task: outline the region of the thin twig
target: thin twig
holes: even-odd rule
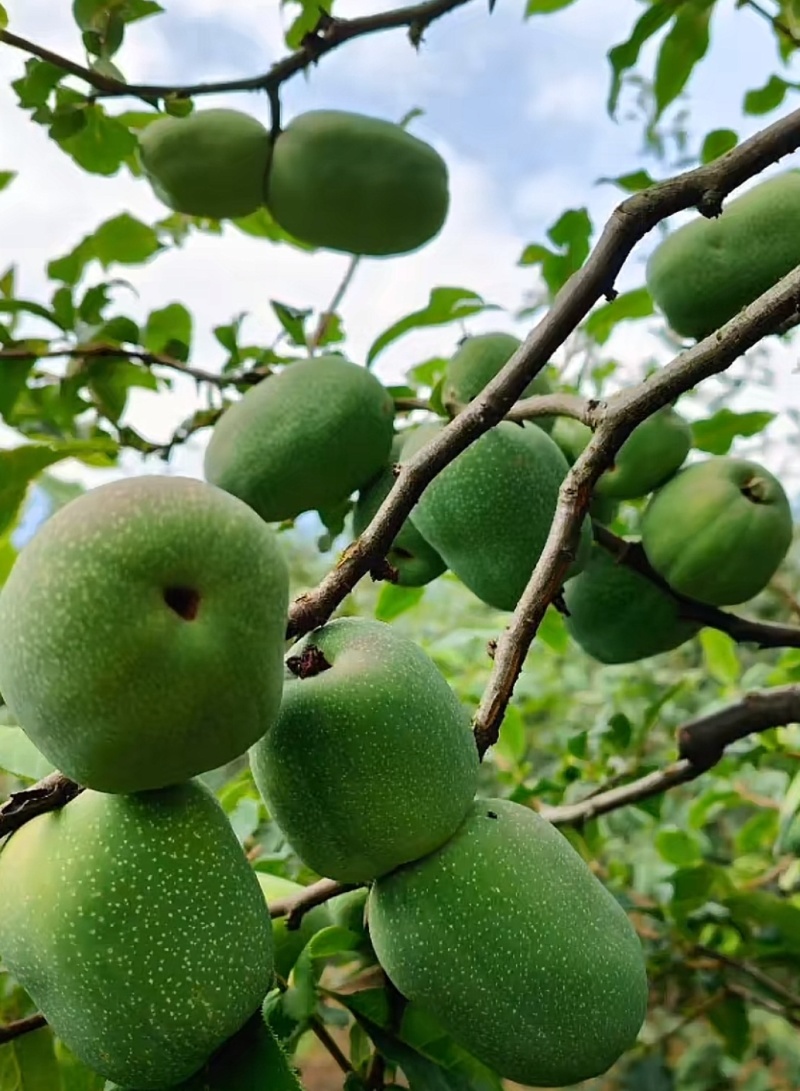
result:
[[[47,1025],[45,1017],[42,1014],[38,1013],[5,1025],[0,1025],[0,1045],[5,1044],[17,1038],[40,1029]]]
[[[341,304],[343,299],[351,284],[360,263],[362,255],[353,255],[348,264],[345,273],[334,294],[328,307],[320,315],[316,329],[308,344],[309,355],[312,355],[326,334],[331,321]]]
[[[793,1026],[800,1027],[800,1014],[796,1014],[779,1003],[768,998],[755,993],[737,984],[730,984],[725,986],[728,993],[738,996],[748,1002],[783,1018]]]
[[[695,779],[719,762],[728,746],[749,735],[800,720],[800,685],[791,685],[764,691],[756,691],[746,695],[739,701],[711,714],[693,719],[677,729],[679,760],[660,770],[654,771],[627,784],[595,794],[576,803],[541,807],[538,812],[554,825],[570,825],[582,823],[625,806],[645,800]]]
[[[343,1072],[348,1075],[355,1072],[348,1059],[330,1034],[320,1018],[313,1014],[309,1019],[309,1025],[316,1036]]]
[[[620,563],[644,576],[676,600],[680,614],[683,618],[726,633],[737,642],[754,644],[760,648],[800,648],[800,626],[760,621],[739,616],[679,594],[672,589],[667,583],[651,566],[640,543],[628,541],[599,524],[593,524],[594,538],[602,547],[614,555]]]
[[[766,21],[771,24],[778,34],[782,35],[796,46],[800,44],[800,39],[795,35],[787,24],[776,15],[772,14],[764,8],[755,0],[739,0],[739,6],[744,7],[748,7],[756,13]]]
[[[369,526],[316,588],[293,602],[287,635],[296,637],[324,623],[341,601],[386,552],[423,490],[447,464],[507,414],[524,390],[600,298],[612,294],[616,277],[635,244],[663,219],[685,208],[698,207],[706,216],[719,213],[723,199],[741,183],[800,146],[800,113],[798,109],[744,142],[715,161],[633,195],[616,208],[584,266],[564,285],[546,314],[500,372],[466,408],[406,464]],[[687,379],[692,383],[723,368],[797,310],[797,276],[792,275],[727,326],[720,342],[715,334],[685,354],[686,368],[664,369],[622,396],[632,399],[621,412],[618,394],[614,422],[590,443],[572,474],[568,490],[582,478],[581,491],[588,506],[589,483],[595,471],[587,472],[594,464],[598,475],[639,420],[683,391]],[[563,524],[565,510],[562,505],[557,539],[552,540],[545,565],[536,574],[537,585],[552,564],[573,531]],[[588,423],[599,425],[612,411],[598,406]],[[496,672],[510,667],[504,652],[495,663]],[[714,367],[714,350],[722,352],[726,362]],[[537,619],[521,638],[531,640],[539,621]],[[562,575],[570,561],[564,558]]]
[[[0,806],[0,838],[14,831],[36,816],[61,808],[77,796],[83,789],[73,781],[58,772],[54,772],[30,787],[11,794],[8,800]]]
[[[795,1009],[800,1013],[800,995],[795,993],[750,962],[737,960],[705,946],[699,945],[693,949],[697,954],[738,971],[747,976],[775,995],[781,998],[788,1007]]]
[[[315,32],[308,35],[301,47],[272,66],[267,72],[251,77],[223,81],[181,85],[131,84],[105,76],[6,30],[0,31],[0,41],[49,63],[81,79],[95,90],[97,97],[135,96],[149,102],[171,96],[188,97],[237,91],[273,91],[293,76],[318,62],[320,58],[348,41],[373,33],[406,27],[414,32],[415,38],[435,21],[452,10],[464,4],[469,0],[428,0],[426,2],[352,19],[338,19],[327,16]]]
[[[335,896],[356,888],[359,884],[342,884],[330,879],[324,878],[304,888],[303,894],[276,900],[269,905],[271,918],[286,917],[287,929],[292,930],[299,928],[303,916],[311,909],[328,901]]]

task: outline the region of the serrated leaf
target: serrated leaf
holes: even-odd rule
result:
[[[123,213],[101,224],[94,233],[94,255],[106,269],[113,263],[123,264],[141,264],[162,248],[155,231],[149,226],[127,213]]]
[[[184,362],[188,360],[192,337],[192,316],[185,306],[179,303],[170,303],[164,307],[151,312],[147,319],[142,342],[147,351],[157,354],[166,354]]]
[[[695,421],[691,424],[694,447],[705,452],[716,455],[724,455],[728,453],[735,438],[739,436],[751,437],[760,433],[775,419],[776,414],[768,411],[754,411],[738,413],[724,407],[708,419]]]
[[[25,75],[11,83],[17,95],[20,106],[24,108],[34,110],[45,105],[54,89],[67,74],[64,70],[47,62],[29,58],[25,65]]]
[[[299,309],[275,300],[270,300],[270,305],[278,321],[288,336],[291,343],[298,347],[307,347],[307,337],[305,329],[305,322],[311,313],[310,309]]]
[[[618,295],[612,302],[602,305],[591,313],[587,319],[584,327],[587,334],[599,344],[605,344],[617,324],[628,319],[641,319],[654,314],[653,302],[647,287],[642,287]]]
[[[98,104],[89,104],[85,109],[86,124],[80,132],[58,142],[65,152],[71,156],[79,166],[91,173],[107,176],[115,175],[127,157],[132,156],[136,149],[136,139],[132,133],[115,119],[108,116]]]
[[[390,622],[418,604],[425,592],[425,587],[406,587],[386,582],[382,587],[375,608],[375,618],[380,621]]]
[[[654,85],[654,94],[656,105],[655,122],[659,119],[663,112],[682,92],[694,67],[704,56],[710,43],[709,26],[711,14],[716,0],[684,0],[676,12],[672,26],[662,42],[657,58]]]
[[[734,683],[739,679],[742,669],[737,652],[737,646],[730,636],[718,630],[704,627],[699,634],[705,668],[712,678],[724,685],[729,685]]]
[[[34,745],[19,726],[1,725],[0,730],[0,768],[7,773],[22,779],[38,781],[56,769]]]
[[[719,129],[710,131],[705,138],[701,150],[700,159],[703,164],[712,162],[738,145],[738,134],[732,129]]]
[[[615,116],[624,73],[635,66],[642,48],[648,40],[670,21],[674,12],[674,4],[669,0],[655,0],[638,19],[628,39],[610,49],[607,55],[612,71],[611,85],[607,102],[607,111],[611,117]]]
[[[413,329],[444,325],[489,310],[499,309],[496,305],[486,303],[479,294],[468,289],[456,287],[438,287],[431,290],[427,306],[405,316],[380,334],[372,344],[367,354],[367,367],[371,366],[380,353],[401,336]]]

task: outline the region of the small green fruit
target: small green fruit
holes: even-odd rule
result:
[[[699,216],[669,235],[653,252],[648,262],[646,276],[651,295],[673,329],[683,336],[700,339],[717,329],[776,283],[800,263],[800,171],[790,170],[768,179],[726,204],[720,216],[714,220]]]
[[[302,916],[299,929],[288,930],[285,917],[272,918],[275,973],[286,981],[302,950],[315,934],[332,923],[328,903],[313,908]],[[302,894],[305,888],[301,885],[279,876],[263,872],[257,872],[257,878],[269,907],[273,902],[287,898],[295,898]]]
[[[410,514],[411,521],[454,573],[482,601],[498,609],[513,611],[530,577],[546,541],[556,507],[559,490],[569,466],[555,442],[541,428],[502,422],[468,447],[432,481]],[[408,457],[431,439],[431,426],[410,437],[402,455]],[[578,560],[571,574],[580,567],[592,541],[588,519],[584,523]]]
[[[220,805],[198,781],[158,791],[124,796],[85,791],[61,810],[36,817],[13,834],[0,852],[0,887],[3,891],[0,944],[4,964],[41,1009],[53,1030],[83,1063],[111,1081],[144,1089],[164,1088],[189,1077],[252,1016],[271,986],[273,973],[272,936],[269,915],[258,882]]]
[[[268,131],[256,118],[235,110],[217,108],[196,111],[184,117],[165,116],[145,127],[139,138],[140,155],[142,166],[157,196],[170,208],[186,215],[216,218],[240,218],[255,212],[263,204],[263,188],[270,155],[271,143]]]
[[[619,562],[605,549],[595,546],[583,571],[565,586],[564,600],[569,613],[566,619],[566,627],[573,639],[592,657],[605,664],[634,662],[673,649],[693,637],[699,631],[700,625],[680,618],[677,602],[669,593],[632,569]]]
[[[522,343],[518,338],[506,333],[487,333],[466,338],[448,363],[442,390],[442,402],[448,407],[467,404],[480,394],[484,387],[498,374]],[[520,398],[551,393],[551,386],[546,376],[542,372],[527,385]],[[538,418],[533,422],[549,432],[554,424],[553,418]]]
[[[369,891],[368,887],[361,887],[336,896],[328,904],[332,924],[344,928],[361,937],[361,943],[358,949],[362,951],[372,951],[371,943],[369,939],[366,914]]]
[[[364,882],[437,848],[454,832],[469,806],[477,785],[478,758],[467,714],[432,661],[417,646],[381,622],[342,617],[305,636],[289,652],[283,702],[278,721],[250,752],[253,775],[270,811],[297,855],[317,873],[344,882]]]
[[[387,464],[393,436],[394,401],[370,371],[335,355],[299,361],[258,384],[227,409],[214,427],[205,455],[205,479],[248,503],[266,522],[289,520],[306,511],[326,509],[342,502],[376,476]]]
[[[412,587],[426,585],[445,571],[446,566],[434,549],[428,544],[410,520],[406,520],[399,531],[386,555],[386,560],[397,572],[399,585]],[[390,455],[390,465],[375,479],[361,491],[353,511],[353,531],[356,536],[360,536],[372,520],[395,482],[394,465],[400,462],[402,450],[413,429],[409,429],[395,436]]]
[[[780,482],[763,467],[751,461],[732,458],[714,458],[687,467],[660,489],[649,503],[642,520],[642,544],[651,565],[675,591],[715,606],[732,605],[747,601],[763,590],[786,556],[793,536],[792,511]]]
[[[0,687],[7,704],[33,743],[55,766],[84,786],[107,792],[129,792],[162,787],[219,766],[240,755],[265,732],[277,715],[282,690],[282,662],[288,599],[288,572],[273,532],[242,502],[201,481],[172,476],[143,476],[101,485],[68,504],[49,519],[22,551],[0,595]]]
[[[369,898],[370,935],[381,965],[401,994],[430,1011],[458,1043],[505,1078],[533,1086],[564,1087],[604,1073],[634,1042],[647,1011],[647,979],[641,943],[622,909],[558,831],[529,808],[504,800],[475,800],[459,831],[438,851],[376,881]]]
[[[276,140],[266,190],[266,203],[278,224],[296,238],[311,245],[354,254],[381,256],[400,254],[416,250],[439,233],[445,221],[449,204],[447,166],[434,149],[396,124],[364,115],[332,110],[314,110],[296,116]]]

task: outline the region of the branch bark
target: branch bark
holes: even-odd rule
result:
[[[659,586],[676,600],[682,617],[723,632],[739,643],[751,643],[760,648],[800,648],[800,627],[756,620],[739,616],[679,594],[672,589],[655,571],[649,563],[640,543],[625,540],[601,525],[593,524],[593,532],[595,540],[625,565]]]
[[[24,1035],[35,1031],[47,1025],[45,1017],[42,1014],[38,1013],[5,1025],[0,1025],[0,1045],[5,1044],[15,1039]]]
[[[0,806],[0,839],[19,828],[32,818],[44,813],[61,808],[77,796],[83,789],[73,781],[58,772],[54,772],[32,786],[12,794],[6,802]]]
[[[662,770],[655,771],[626,784],[594,795],[577,803],[541,807],[539,813],[554,825],[571,825],[580,824],[625,806],[642,801],[697,778],[720,761],[727,747],[751,734],[800,721],[800,685],[789,685],[771,690],[750,692],[740,701],[711,714],[694,719],[681,726],[677,732],[679,759]]]
[[[287,635],[292,639],[324,623],[341,601],[385,553],[424,489],[445,466],[511,410],[521,393],[602,296],[613,297],[614,281],[635,244],[664,218],[693,206],[709,217],[720,212],[723,199],[740,184],[800,146],[800,113],[797,109],[715,161],[633,195],[616,208],[586,263],[561,289],[552,306],[499,373],[470,405],[407,463],[369,526],[315,590],[300,597],[292,604]],[[798,283],[793,274],[727,325],[721,342],[717,333],[684,354],[685,365],[664,369],[639,386],[616,397],[614,422],[606,424],[575,466],[567,488],[566,504],[570,502],[569,490],[577,490],[588,507],[588,485],[598,463],[602,473],[636,423],[687,388],[724,367],[798,310]],[[503,663],[507,671],[507,639],[503,653],[495,662],[496,680]],[[551,544],[547,565],[557,562],[561,549]],[[610,406],[595,410],[596,419],[609,417]],[[559,536],[569,537],[572,528],[559,526]],[[723,354],[725,362],[715,367],[715,353]],[[560,568],[562,576],[569,562],[565,557]],[[519,610],[529,611],[530,597]],[[492,698],[493,716],[499,707]],[[558,521],[564,523],[564,507]],[[541,580],[544,567],[535,578]]]
[[[274,900],[269,906],[271,918],[286,917],[287,929],[292,930],[299,928],[304,915],[313,908],[326,902],[338,895],[356,888],[359,884],[342,884],[330,879],[324,878],[304,888],[303,894],[293,897]]]

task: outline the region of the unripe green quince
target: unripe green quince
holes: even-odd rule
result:
[[[650,564],[675,591],[715,606],[733,605],[747,601],[765,588],[787,554],[792,541],[793,525],[790,503],[779,481],[761,465],[745,459],[720,457],[693,464],[681,471],[653,496],[642,518],[642,544]]]
[[[571,1085],[603,1073],[634,1043],[647,1011],[647,979],[641,943],[623,910],[558,831],[530,809],[506,800],[477,799],[457,833],[437,851],[376,881],[369,897],[370,936],[381,965],[401,994],[429,1011],[460,1045],[504,1077],[528,1085],[552,1088]]]
[[[198,781],[157,791],[123,796],[86,790],[60,810],[33,818],[11,836],[0,853],[0,887],[3,891],[3,912],[0,916],[0,953],[4,964],[38,1005],[55,1032],[85,1065],[116,1083],[143,1089],[165,1088],[189,1077],[256,1012],[273,981],[273,959],[271,922],[259,884],[220,805]]]
[[[274,819],[299,857],[317,873],[344,882],[364,882],[435,849],[455,831],[470,804],[477,785],[478,757],[467,714],[435,665],[421,649],[386,624],[365,619],[339,618],[305,636],[289,652],[283,702],[278,721],[251,751],[251,765],[256,782]]]
[[[480,394],[483,389],[499,372],[522,344],[518,337],[502,332],[477,335],[465,338],[447,365],[442,392],[442,401],[448,408],[467,404]],[[540,372],[521,393],[520,398],[551,393],[551,386],[546,375]],[[554,422],[553,418],[541,417],[532,422],[550,432]]]
[[[173,476],[142,476],[104,484],[70,502],[43,525],[21,552],[0,595],[0,688],[7,704],[31,740],[56,767],[82,785],[109,792],[130,792],[165,786],[222,765],[241,754],[264,733],[277,714],[282,688],[282,661],[288,601],[288,572],[274,534],[244,503],[201,481]]]
[[[252,387],[240,400],[229,406],[215,425],[205,455],[205,479],[245,501],[267,522],[289,520],[306,511],[325,509],[341,503],[381,472],[388,460],[393,437],[394,404],[391,396],[371,372],[339,356],[325,356],[299,361]]]

